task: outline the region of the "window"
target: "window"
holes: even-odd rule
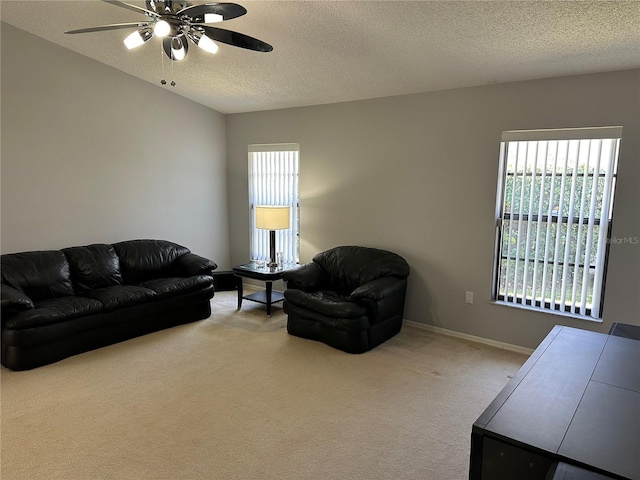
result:
[[[596,128],[503,132],[500,153],[499,177],[496,207],[496,247],[492,299],[497,302],[517,306],[526,306],[539,310],[601,320],[602,313],[618,154],[622,127]]]
[[[270,256],[269,247],[269,234],[267,230],[257,229],[255,225],[255,205],[289,206],[291,210],[290,229],[276,231],[276,250],[283,253],[283,259],[285,263],[298,263],[299,257],[299,144],[278,144],[276,145],[250,145],[249,150],[249,194],[250,216],[250,253],[252,259],[268,261]]]

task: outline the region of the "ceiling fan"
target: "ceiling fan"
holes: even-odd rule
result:
[[[247,13],[246,9],[240,5],[232,3],[214,3],[195,5],[183,0],[146,0],[146,8],[119,1],[103,0],[108,3],[146,15],[148,19],[136,22],[113,24],[66,31],[65,34],[74,34],[133,28],[138,29],[125,38],[124,42],[127,48],[132,49],[145,43],[155,36],[161,37],[164,52],[172,60],[183,60],[188,52],[188,39],[207,52],[214,53],[218,50],[217,42],[260,52],[269,52],[273,50],[272,46],[262,41],[244,34],[207,25],[239,17]]]

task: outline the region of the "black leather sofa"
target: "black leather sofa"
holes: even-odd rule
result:
[[[322,342],[349,353],[363,353],[382,343],[398,333],[402,325],[407,282],[410,271],[409,264],[400,256],[390,251],[358,246],[341,246],[316,254],[311,262],[297,269],[284,272],[283,279],[287,281],[283,309],[288,316],[287,325],[288,332],[293,335]]]
[[[112,244],[98,244],[47,251],[36,251],[1,255],[1,360],[3,365],[12,370],[25,370],[52,363],[73,355],[155,331],[209,317],[211,313],[210,299],[214,296],[213,271],[218,266],[212,261],[194,254],[188,248],[163,240],[133,240]]]

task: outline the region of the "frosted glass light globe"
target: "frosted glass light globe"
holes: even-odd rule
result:
[[[170,32],[171,29],[169,23],[163,20],[158,20],[160,21],[157,21],[154,27],[154,34],[160,37],[164,37],[167,36]]]

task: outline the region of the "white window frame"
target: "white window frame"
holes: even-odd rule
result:
[[[262,144],[250,145],[248,149],[248,170],[250,221],[250,256],[252,260],[269,261],[270,257],[269,240],[269,231],[255,228],[255,205],[289,206],[291,214],[290,221],[290,228],[286,230],[276,230],[276,251],[283,253],[283,263],[299,263],[299,238],[300,216],[299,193],[299,144],[288,143],[286,144]]]
[[[507,131],[502,134],[495,216],[496,227],[492,289],[492,301],[501,304],[602,322],[604,293],[613,213],[613,204],[622,127],[595,127],[590,128],[518,131]],[[507,199],[507,176],[511,177],[511,199]],[[544,187],[548,181],[548,192]]]

